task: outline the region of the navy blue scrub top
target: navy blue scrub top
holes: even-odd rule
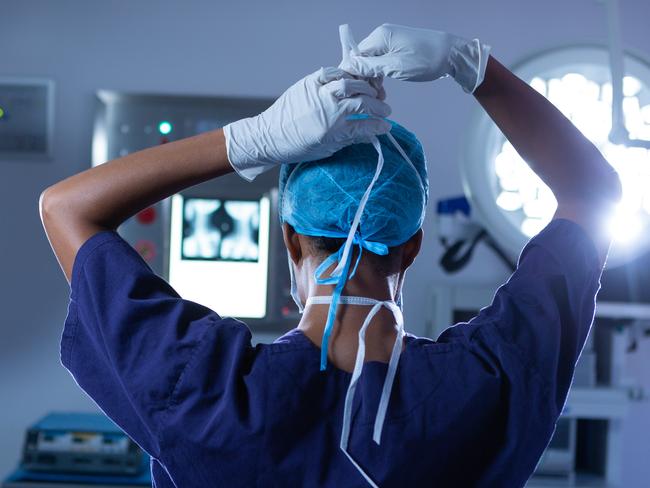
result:
[[[79,250],[73,269],[70,304],[61,343],[62,362],[89,396],[151,456],[155,487],[367,487],[366,482],[339,448],[344,400],[351,375],[330,365],[325,373],[319,370],[319,349],[296,328],[271,344],[253,346],[247,325],[180,297],[168,283],[153,273],[137,252],[113,231],[94,234]],[[355,397],[349,452],[381,487],[425,486],[446,487],[515,487],[524,485],[549,441],[567,396],[576,363],[593,320],[601,270],[595,245],[577,224],[563,219],[553,221],[523,248],[516,271],[474,319],[446,329],[436,341],[409,335],[399,363],[380,446],[372,442],[373,426],[387,365],[381,362],[366,362]]]

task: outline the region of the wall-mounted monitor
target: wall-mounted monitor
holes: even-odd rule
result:
[[[0,160],[48,160],[51,153],[54,113],[54,82],[50,80],[0,77]]]
[[[184,298],[200,303],[214,310],[221,315],[242,318],[264,318],[267,313],[267,287],[268,280],[270,203],[267,197],[256,199],[224,199],[216,197],[204,198],[175,195],[172,199],[169,250],[169,282]]]

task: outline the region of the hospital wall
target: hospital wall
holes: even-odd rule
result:
[[[56,113],[53,158],[48,162],[0,161],[0,440],[0,477],[13,468],[18,459],[24,430],[28,423],[50,410],[90,410],[95,408],[59,363],[58,343],[70,291],[43,234],[38,214],[38,195],[49,185],[89,167],[95,90],[102,88],[126,91],[249,96],[277,96],[297,79],[323,65],[338,65],[340,54],[337,25],[348,22],[359,40],[376,25],[387,22],[434,28],[481,39],[493,45],[493,54],[508,65],[547,48],[578,43],[604,43],[607,34],[603,4],[592,0],[526,2],[519,0],[467,1],[373,1],[309,2],[294,0],[246,2],[226,2],[189,0],[172,2],[155,0],[92,2],[81,0],[4,0],[0,6],[0,75],[45,77],[56,81]],[[432,196],[422,253],[408,276],[405,292],[406,326],[414,334],[424,334],[428,327],[430,287],[441,284],[483,284],[495,287],[508,277],[507,269],[485,248],[479,248],[470,266],[451,278],[436,265],[442,250],[436,239],[433,211],[436,198],[462,193],[458,162],[463,145],[472,143],[465,132],[477,103],[448,79],[434,84],[385,83],[394,118],[418,133],[428,156]],[[645,425],[632,424],[624,447],[626,486],[642,486],[650,477],[650,464],[642,461],[649,451],[650,420]],[[624,45],[650,58],[650,35],[647,25],[650,9],[647,0],[621,0]],[[635,368],[650,370],[650,347],[645,343],[635,361]]]

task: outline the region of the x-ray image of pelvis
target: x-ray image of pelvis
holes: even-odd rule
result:
[[[188,198],[184,200],[183,217],[183,227],[182,258],[192,260],[238,261],[256,262],[259,258],[259,235],[260,205],[259,201],[222,200],[215,199],[194,198]]]

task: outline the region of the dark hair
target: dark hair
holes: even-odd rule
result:
[[[367,259],[380,276],[384,277],[399,271],[398,267],[397,258],[400,254],[399,251],[403,244],[402,245],[389,248],[389,254],[382,256],[368,251],[364,251],[362,259]],[[317,237],[311,236],[306,236],[309,242],[313,252],[318,255],[326,256],[338,251],[345,242],[347,240],[343,238]],[[358,251],[355,251],[354,257]],[[356,248],[359,246],[353,246]]]

